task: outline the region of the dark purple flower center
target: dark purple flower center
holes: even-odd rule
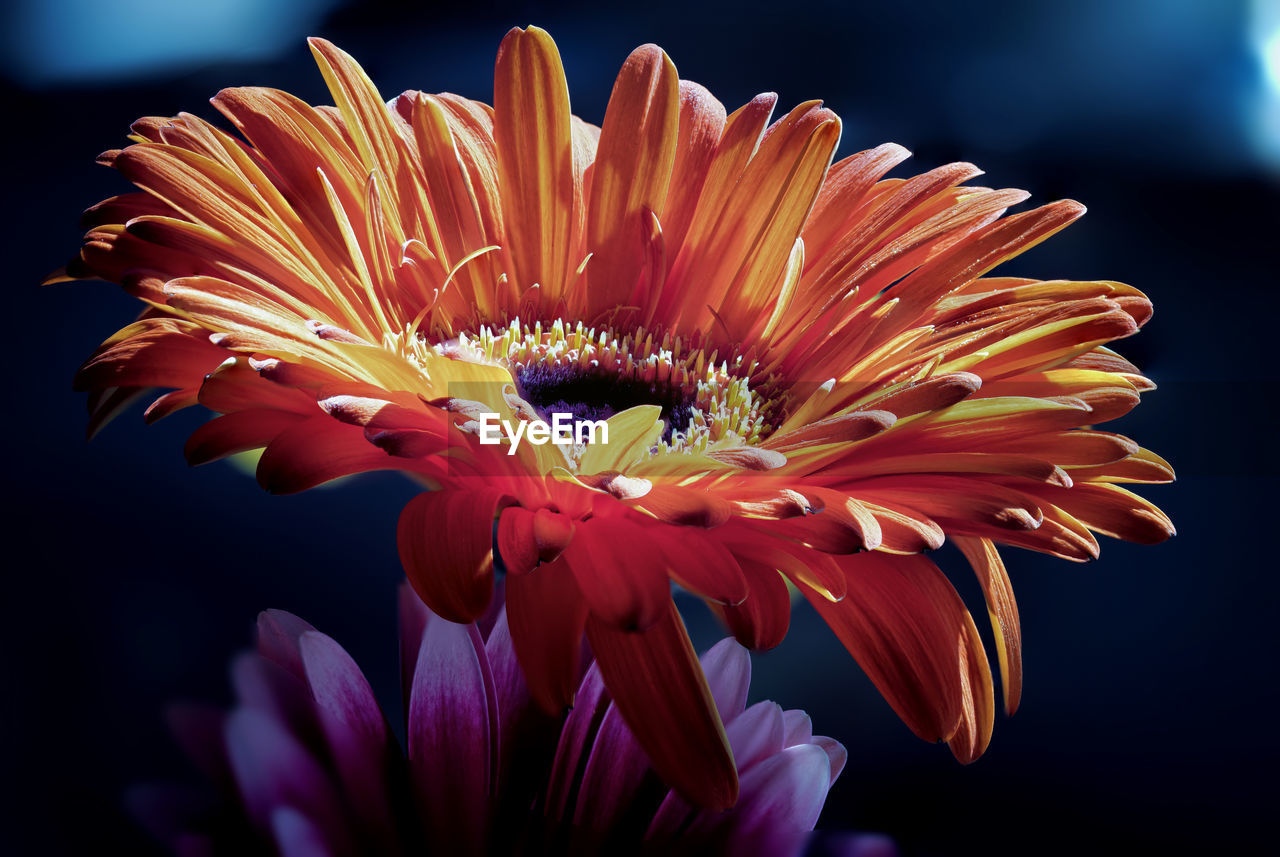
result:
[[[660,406],[666,426],[663,439],[669,442],[674,431],[684,431],[690,423],[694,404],[692,394],[666,383],[618,375],[577,364],[535,363],[516,367],[514,373],[518,395],[532,406],[544,420],[550,421],[555,413],[567,413],[579,420],[603,420],[640,404]]]

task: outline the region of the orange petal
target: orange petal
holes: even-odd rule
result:
[[[404,141],[397,130],[384,100],[363,70],[353,58],[325,40],[313,37],[308,40],[314,57],[344,121],[344,126],[354,142],[366,172],[376,170],[397,189],[399,221],[407,225],[412,224],[420,212],[426,208],[425,198],[406,162]]]
[[[503,243],[500,231],[502,227],[496,175],[496,162],[491,131],[482,127],[479,118],[442,98],[419,94],[412,108],[411,119],[436,224],[440,232],[445,263],[451,266],[479,248]],[[458,273],[459,280],[469,286],[465,290],[482,310],[490,309],[490,293],[485,287],[481,272],[489,273],[495,282],[498,276],[489,269],[493,262],[486,258],[474,266],[464,266]]]
[[[802,591],[905,723],[921,738],[931,741],[950,741],[966,718],[978,720],[973,707],[984,692],[980,670],[977,688],[971,686],[970,663],[974,654],[967,650],[973,622],[955,590],[932,562],[921,556],[896,557],[874,552],[840,559],[848,580],[848,595],[842,600],[834,603],[803,586]],[[987,673],[985,692],[990,692],[990,677]]]
[[[861,410],[856,412],[829,417],[771,437],[765,443],[767,448],[787,452],[811,446],[830,443],[847,444],[867,439],[891,427],[896,419],[894,414],[886,410]]]
[[[1074,430],[1062,432],[1047,432],[1022,438],[1015,438],[992,442],[1003,452],[1033,455],[1066,467],[1104,465],[1124,459],[1138,451],[1138,445],[1126,437],[1106,432],[1086,430]]]
[[[209,342],[206,332],[189,323],[172,319],[145,319],[125,327],[110,338],[79,368],[73,383],[76,390],[83,391],[113,387],[165,387],[186,388],[199,385],[204,376],[215,369],[227,356],[226,352]]]
[[[995,640],[1004,696],[1006,713],[1011,715],[1017,710],[1022,690],[1022,669],[1020,620],[1012,586],[1003,562],[994,544],[988,539],[978,539],[956,536],[953,541],[969,561],[977,576],[982,588]]]
[[[880,528],[882,536],[879,549],[894,554],[913,554],[938,548],[945,542],[945,533],[939,525],[921,511],[904,505],[882,501],[874,502],[859,500],[875,519]]]
[[[994,727],[995,704],[993,683],[988,661],[976,628],[971,618],[967,621],[960,643],[961,666],[960,671],[962,704],[960,724],[948,744],[955,758],[963,764],[971,763],[981,756],[988,747]]]
[[[689,229],[715,151],[725,127],[726,113],[724,106],[699,84],[683,80],[679,82],[680,108],[676,153],[666,199],[660,211],[668,258],[674,259]]]
[[[1024,492],[979,476],[968,477],[933,474],[922,474],[910,476],[886,476],[860,480],[850,489],[859,499],[876,503],[904,504],[924,513],[945,527],[952,520],[977,521],[998,527],[1016,530],[1034,530],[1044,518],[1039,504],[1029,493],[1038,483],[1028,483]]]
[[[910,156],[910,151],[894,143],[887,143],[872,149],[856,153],[833,164],[818,196],[803,233],[806,245],[819,258],[824,258],[836,232],[856,209],[864,196],[883,175]]]
[[[1045,486],[1028,487],[1028,492],[1052,502],[1096,532],[1140,544],[1154,544],[1164,541],[1174,535],[1176,531],[1168,516],[1147,500],[1117,485],[1097,483],[1079,483],[1068,489]]]
[[[673,484],[656,482],[645,495],[635,501],[635,505],[667,523],[687,526],[712,527],[718,526],[728,520],[733,510],[728,500],[718,493],[693,487],[685,487]]]
[[[902,280],[890,290],[889,298],[898,297],[901,301],[893,315],[896,320],[882,332],[882,336],[898,332],[911,324],[937,300],[955,288],[972,280],[1004,261],[1029,249],[1064,228],[1084,213],[1085,207],[1074,201],[1065,200],[999,220],[944,251],[924,266]]]
[[[593,318],[600,312],[627,302],[642,273],[645,259],[640,247],[650,231],[645,211],[659,211],[666,196],[675,156],[680,103],[678,79],[674,65],[657,45],[645,45],[633,51],[624,64],[615,83],[603,123],[592,174],[590,203],[587,214],[587,238],[593,255],[588,266],[589,294],[586,317]]]
[[[314,414],[316,403],[315,397],[294,387],[274,383],[264,377],[244,357],[236,357],[225,361],[205,377],[199,391],[199,403],[212,410],[221,413],[229,413],[254,408],[275,408],[294,411],[304,414]]]
[[[702,249],[714,239],[722,211],[729,196],[738,183],[747,164],[756,151],[777,101],[777,94],[764,92],[729,116],[724,124],[706,172],[705,181],[687,232],[674,235],[674,242],[681,248],[679,254],[672,256],[672,267],[656,314],[674,323],[686,302],[692,302],[692,293],[685,275]],[[699,301],[695,304],[700,310],[704,303]]]
[[[835,114],[813,102],[800,105],[770,129],[727,198],[715,232],[702,247],[687,245],[681,255],[697,252],[686,264],[677,258],[672,270],[686,286],[696,292],[697,311],[681,319],[688,324],[706,318],[707,306],[716,312],[729,338],[740,337],[753,327],[761,314],[767,315],[777,297],[776,287],[819,189],[840,134],[840,123]]]
[[[1167,461],[1149,450],[1139,448],[1131,455],[1122,460],[1098,466],[1073,468],[1069,471],[1073,478],[1083,482],[1115,482],[1159,483],[1173,481],[1174,471]]]
[[[553,302],[562,294],[578,261],[570,258],[580,185],[574,162],[569,94],[560,57],[551,36],[537,27],[510,30],[500,46],[496,62],[494,106],[498,175],[509,245],[518,285],[527,286],[539,284]]]
[[[923,381],[909,383],[883,397],[875,399],[863,406],[890,412],[900,419],[926,412],[945,409],[965,399],[979,389],[983,383],[981,378],[969,372],[946,373]]]

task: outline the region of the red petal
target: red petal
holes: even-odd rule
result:
[[[737,772],[725,731],[700,665],[674,603],[668,600],[664,617],[644,631],[624,631],[595,616],[588,618],[587,634],[600,671],[617,708],[648,755],[658,775],[690,801],[711,810],[726,810],[736,802],[738,791]]]
[[[788,631],[791,607],[790,594],[782,574],[771,566],[739,558],[738,563],[750,586],[748,597],[739,604],[728,606],[713,603],[709,605],[726,623],[736,639],[744,645],[756,649],[770,649],[781,643]]]
[[[568,517],[543,508],[533,512],[517,506],[504,510],[499,521],[497,536],[499,554],[510,574],[522,574],[531,570],[541,562],[550,562],[557,558],[573,537],[574,524]]]
[[[367,442],[360,428],[341,423],[323,413],[316,417],[308,419],[281,433],[268,445],[258,465],[257,478],[260,485],[269,492],[283,494],[299,492],[336,478],[357,473],[399,467],[401,462]]]
[[[277,436],[306,418],[297,413],[267,408],[240,411],[215,418],[200,426],[189,438],[184,449],[188,463],[194,466],[213,461],[234,453],[265,447]]]
[[[594,615],[621,628],[645,628],[660,620],[670,599],[667,558],[652,531],[628,520],[617,518],[593,518],[577,526],[573,539],[562,555],[573,571],[579,587]]]
[[[673,528],[663,526],[656,529],[662,534],[653,536],[666,557],[671,577],[680,585],[708,601],[732,605],[742,602],[749,594],[748,584],[735,556],[712,534],[691,527]]]
[[[540,566],[526,574],[508,576],[506,583],[507,613],[509,627],[517,657],[533,696],[546,711],[557,715],[573,704],[581,672],[582,636],[588,609],[572,572],[563,558]]]
[[[491,598],[493,583],[493,522],[498,509],[510,499],[498,489],[481,489],[421,493],[406,505],[399,519],[397,537],[400,556],[409,580],[428,607],[447,620],[462,623],[472,622],[482,615]]]

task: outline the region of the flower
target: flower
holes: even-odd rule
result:
[[[149,388],[173,388],[148,406],[148,420],[198,402],[221,415],[194,432],[185,451],[193,463],[263,447],[257,478],[269,491],[294,492],[360,470],[403,469],[431,489],[410,501],[399,520],[399,550],[411,583],[439,615],[465,623],[485,612],[494,583],[494,542],[507,571],[511,636],[535,697],[550,712],[572,704],[584,631],[615,703],[662,775],[701,806],[729,807],[738,790],[730,746],[671,596],[672,581],[706,599],[744,645],[773,647],[788,631],[791,584],[806,596],[910,728],[969,762],[985,751],[994,723],[993,679],[974,621],[948,580],[924,553],[950,539],[968,556],[987,598],[1008,712],[1017,707],[1021,685],[1019,618],[998,543],[1085,561],[1099,554],[1094,532],[1150,544],[1174,533],[1168,517],[1119,483],[1169,481],[1169,465],[1127,438],[1092,427],[1127,413],[1152,384],[1106,344],[1135,332],[1152,313],[1146,296],[1123,283],[988,277],[989,270],[1062,229],[1085,210],[1070,200],[1004,216],[1026,193],[967,185],[980,171],[954,163],[906,180],[882,177],[909,154],[892,143],[831,163],[841,122],[813,101],[768,124],[777,97],[763,94],[731,114],[701,86],[682,80],[659,47],[641,46],[624,62],[600,129],[573,117],[558,52],[543,30],[511,30],[499,49],[493,107],[455,95],[408,92],[386,103],[352,58],[320,39],[310,43],[337,107],[312,107],[285,93],[256,87],[224,90],[213,101],[244,139],[187,114],[135,122],[131,147],[101,157],[141,188],[90,209],[87,242],[64,276],[111,279],[148,304],[140,319],[105,342],[77,376],[91,396],[91,430]],[[480,442],[491,417],[522,428],[558,413],[607,422],[608,439],[568,446]]]
[[[218,788],[213,796],[170,784],[134,788],[129,803],[154,834],[182,854],[387,855],[424,853],[458,855],[564,853],[799,854],[804,848],[831,786],[845,765],[846,750],[832,739],[813,735],[808,715],[766,701],[746,706],[751,671],[747,650],[728,638],[702,655],[702,665],[738,760],[742,791],[738,805],[728,812],[697,810],[660,781],[608,695],[596,666],[586,669],[572,714],[551,718],[534,703],[515,659],[505,609],[500,604],[477,624],[457,625],[432,614],[407,586],[400,596],[401,658],[408,752],[405,758],[361,670],[337,642],[290,613],[269,610],[259,615],[257,650],[237,658],[232,672],[239,704],[229,713],[193,704],[172,708],[170,722],[180,742]],[[855,836],[830,853],[877,855],[894,853],[881,836]]]

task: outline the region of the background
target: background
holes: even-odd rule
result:
[[[840,157],[890,139],[916,152],[899,176],[961,158],[982,165],[992,186],[1026,187],[1038,203],[1070,195],[1091,207],[1085,220],[1001,270],[1007,274],[1130,281],[1155,300],[1155,320],[1120,348],[1161,385],[1119,427],[1173,462],[1180,481],[1145,492],[1173,515],[1179,537],[1153,549],[1105,541],[1101,561],[1081,566],[1008,550],[1025,629],[1026,688],[1021,712],[999,721],[989,753],[970,768],[910,735],[807,606],[782,647],[757,658],[753,695],[809,710],[818,729],[846,743],[851,759],[828,804],[821,826],[888,831],[910,855],[1263,853],[1275,833],[1262,822],[1275,807],[1277,598],[1273,513],[1275,251],[1280,153],[1280,12],[1270,3],[1201,2],[665,3],[602,11],[596,5],[478,2],[447,8],[312,0],[213,2],[30,0],[5,5],[3,183],[8,291],[5,545],[0,708],[4,766],[0,853],[151,853],[119,805],[127,784],[188,772],[163,730],[160,709],[171,699],[227,700],[226,665],[266,606],[294,610],[346,646],[397,712],[394,591],[401,574],[392,541],[397,512],[415,489],[392,474],[375,474],[296,497],[271,497],[226,463],[189,470],[180,455],[183,438],[204,418],[193,409],[147,429],[133,410],[86,445],[83,397],[69,389],[76,365],[138,310],[124,294],[106,284],[36,285],[78,250],[80,210],[127,187],[122,178],[92,162],[99,151],[121,145],[133,118],[188,110],[213,119],[207,98],[226,85],[271,84],[319,104],[329,100],[302,39],[313,33],[331,38],[359,59],[386,97],[412,87],[491,100],[494,51],[509,26],[535,23],[550,30],[562,51],[576,113],[599,123],[616,70],[632,47],[653,40],[732,109],[760,91],[778,90],[782,106],[819,96],[845,119]],[[976,583],[943,551],[963,596],[982,614]],[[704,610],[688,611],[699,643],[719,636]]]

